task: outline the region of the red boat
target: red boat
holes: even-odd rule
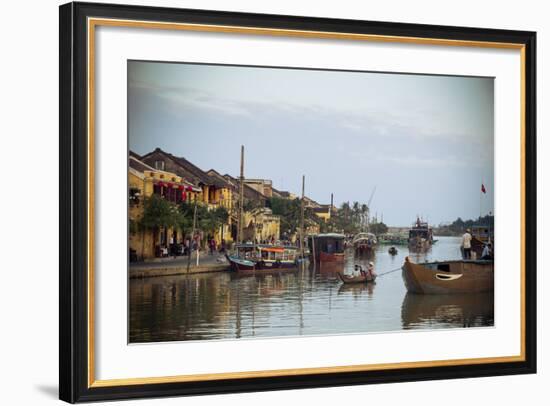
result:
[[[320,262],[344,262],[344,253],[332,253],[320,252],[319,254],[319,258]]]
[[[312,262],[344,262],[344,242],[345,236],[341,234],[331,233],[319,234],[308,237],[308,245]]]

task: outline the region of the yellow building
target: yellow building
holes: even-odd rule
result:
[[[269,241],[273,239],[276,241],[280,239],[280,217],[276,215],[273,215],[271,209],[267,208],[258,208],[251,211],[243,213],[243,241],[249,241],[256,242]]]
[[[332,212],[330,205],[321,205],[320,207],[316,207],[312,208],[312,209],[316,216],[327,222],[330,220]]]
[[[129,248],[131,252],[131,259],[145,260],[160,256],[168,250],[170,243],[180,243],[184,236],[176,230],[171,228],[154,231],[140,229],[139,224],[144,212],[144,203],[145,199],[155,194],[161,196],[175,205],[184,201],[201,201],[203,191],[173,173],[157,170],[140,161],[137,157],[130,155],[129,160],[128,185],[129,189]]]

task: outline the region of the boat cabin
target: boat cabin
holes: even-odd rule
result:
[[[413,226],[409,231],[409,240],[420,238],[429,241],[433,239],[432,229],[427,222],[423,222],[418,217],[417,220],[413,225]]]
[[[278,246],[266,244],[238,244],[236,247],[236,256],[242,259],[252,260],[268,262],[271,261],[295,261],[298,253],[298,248],[291,246]]]
[[[319,261],[321,253],[330,254],[344,254],[344,245],[345,237],[343,234],[331,233],[327,233],[325,234],[320,234],[308,236],[308,245],[311,255],[314,256],[316,261]]]
[[[485,226],[475,225],[471,227],[472,231],[472,236],[476,238],[482,242],[488,242],[494,240],[494,235],[493,230],[491,230],[489,226]]]

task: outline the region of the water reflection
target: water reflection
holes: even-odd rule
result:
[[[400,268],[405,256],[410,254],[406,247],[398,247],[397,255],[389,255],[387,246],[379,246],[375,255],[356,258],[347,254],[345,263],[316,264],[293,272],[267,275],[254,275],[243,277],[229,273],[189,275],[130,280],[129,293],[130,342],[220,339],[306,335],[340,334],[427,328],[439,328],[493,325],[493,295],[429,296],[407,294],[399,270],[379,277],[376,284],[343,285],[337,277],[338,272],[350,271],[356,263],[365,266],[372,260],[379,274]],[[458,239],[440,238],[429,252],[411,255],[414,261],[459,258]]]
[[[407,293],[404,298],[402,306],[403,329],[439,327],[437,328],[452,327],[474,327],[494,325],[494,297],[492,293],[484,293],[473,295],[458,294],[450,295],[420,295]]]

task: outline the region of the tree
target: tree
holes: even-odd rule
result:
[[[213,235],[223,224],[226,224],[229,218],[229,213],[225,207],[217,207],[209,210],[207,206],[202,204],[197,204],[197,216],[196,229]],[[192,230],[193,222],[193,218],[195,207],[195,203],[182,202],[179,207],[180,217],[179,224],[183,231]]]
[[[447,236],[457,235],[461,235],[466,229],[471,228],[475,225],[481,226],[485,226],[489,228],[494,228],[494,215],[486,215],[475,220],[471,219],[467,220],[462,220],[460,217],[450,224],[446,225],[440,225],[436,231],[438,235]]]
[[[140,228],[152,230],[154,236],[153,243],[154,245],[153,250],[155,249],[158,233],[161,228],[175,227],[179,225],[181,220],[179,211],[175,205],[169,202],[159,195],[154,194],[151,196],[144,199],[144,211],[139,223]]]
[[[274,197],[269,200],[269,205],[271,208],[274,215],[278,215],[281,220],[281,229],[284,233],[288,232],[291,234],[298,232],[301,221],[301,199],[290,199]],[[321,223],[322,221],[314,212],[310,207],[305,207],[304,214],[304,223],[306,226],[314,223],[317,224]]]
[[[376,235],[384,234],[388,232],[388,228],[386,224],[382,222],[377,222],[379,223],[374,223],[370,225],[370,231]]]

